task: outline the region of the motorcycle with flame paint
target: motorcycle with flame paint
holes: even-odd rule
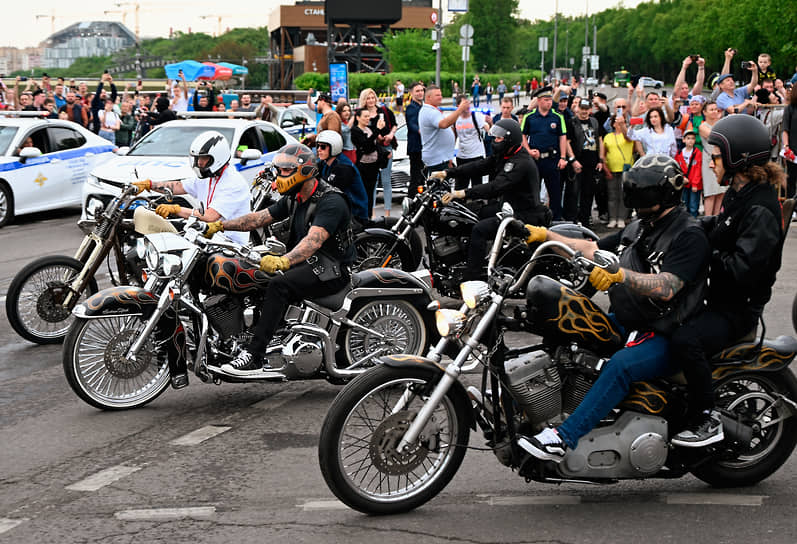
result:
[[[336,293],[290,305],[264,356],[269,368],[256,377],[245,379],[224,374],[219,367],[233,359],[241,347],[251,340],[270,275],[258,270],[262,253],[285,254],[285,245],[273,238],[260,247],[242,246],[218,234],[208,241],[194,228],[196,220],[187,220],[185,234],[159,233],[146,235],[136,249],[146,262],[147,280],[143,287],[123,286],[103,290],[77,305],[72,312],[75,318],[66,336],[63,353],[63,366],[69,386],[85,402],[100,409],[117,410],[140,407],[157,398],[169,386],[171,376],[183,375],[189,368],[202,382],[277,381],[322,378],[338,384],[348,381],[376,363],[379,356],[404,352],[422,354],[432,339],[433,314],[427,307],[431,301],[431,277],[427,271],[409,273],[392,269],[369,270],[353,274],[350,284]]]
[[[436,318],[441,339],[427,356],[395,355],[382,358],[381,363],[348,384],[335,399],[324,421],[319,442],[319,462],[325,481],[336,496],[350,507],[368,514],[403,513],[426,503],[442,491],[456,473],[468,448],[471,430],[480,429],[486,443],[500,463],[515,470],[529,482],[606,484],[628,479],[681,477],[689,473],[716,487],[750,486],[772,475],[790,457],[797,443],[797,379],[788,367],[797,352],[797,339],[786,335],[773,339],[743,340],[713,356],[713,388],[724,426],[725,440],[700,449],[673,446],[670,440],[685,424],[686,394],[682,375],[633,384],[629,395],[558,464],[529,456],[515,443],[519,434],[532,435],[547,426],[560,424],[579,405],[611,355],[624,346],[622,337],[609,317],[587,297],[553,278],[532,272],[546,252],[554,251],[585,276],[596,266],[616,267],[617,257],[598,250],[591,261],[559,242],[544,242],[516,273],[494,268],[502,238],[519,229],[512,219],[502,221],[489,261],[489,282],[467,282],[460,285],[464,303],[459,310],[438,310]],[[541,344],[509,349],[503,340],[505,331],[523,331],[541,336]],[[481,386],[464,387],[462,373],[482,368]],[[440,355],[451,341],[462,346],[452,363],[442,364]],[[511,313],[502,311],[507,300],[525,292],[525,304]]]

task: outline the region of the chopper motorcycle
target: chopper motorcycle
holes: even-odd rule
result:
[[[685,424],[686,394],[681,376],[634,383],[628,396],[558,464],[529,456],[516,443],[518,434],[532,435],[544,427],[560,423],[579,405],[610,356],[625,343],[612,321],[590,299],[550,277],[531,273],[543,251],[554,249],[585,275],[595,266],[617,267],[617,257],[598,250],[591,261],[558,242],[541,243],[526,266],[514,273],[494,269],[499,243],[497,238],[490,255],[490,282],[465,282],[461,288],[465,304],[458,310],[438,310],[438,329],[442,338],[426,357],[403,355],[384,357],[377,366],[351,382],[337,395],[324,421],[319,442],[319,464],[330,490],[348,506],[371,515],[406,512],[434,498],[456,474],[468,447],[470,432],[478,428],[500,463],[513,469],[530,482],[604,484],[626,479],[677,478],[689,473],[716,487],[752,485],[770,476],[789,458],[797,442],[797,380],[788,367],[797,352],[797,340],[788,336],[747,341],[725,348],[712,358],[714,390],[725,433],[724,441],[701,448],[681,448],[668,441]],[[541,344],[514,349],[506,346],[502,335],[509,330],[530,332],[542,336]],[[505,301],[519,291],[525,292],[526,303],[509,316],[501,311]],[[442,349],[452,340],[463,346],[451,364],[441,364]],[[481,387],[463,385],[462,373],[482,366]],[[499,227],[499,238],[505,234],[510,218]]]
[[[271,276],[259,270],[261,253],[285,254],[285,245],[273,238],[259,248],[244,247],[218,235],[208,241],[193,226],[202,226],[189,218],[185,234],[163,233],[146,235],[137,248],[146,260],[148,279],[143,287],[125,286],[102,290],[74,308],[75,317],[64,344],[63,364],[68,383],[80,399],[97,408],[112,410],[135,408],[152,401],[168,387],[171,375],[182,375],[189,367],[202,382],[275,381],[322,378],[338,384],[349,380],[374,364],[380,355],[405,352],[423,353],[431,339],[433,314],[425,308],[431,300],[429,272],[408,273],[392,269],[371,270],[353,274],[350,284],[336,293],[291,305],[264,356],[270,369],[252,380],[226,375],[219,367],[233,359],[239,348],[250,341],[263,296]]]
[[[428,178],[426,187],[411,198],[405,197],[402,202],[402,213],[397,222],[388,228],[367,228],[354,238],[358,256],[354,268],[361,269],[389,266],[409,271],[417,269],[422,263],[431,270],[435,287],[443,296],[456,297],[459,293],[459,284],[463,281],[472,227],[480,220],[479,211],[486,203],[480,200],[464,203],[454,200],[447,204],[442,203],[442,195],[450,191],[450,180]],[[550,227],[553,231],[566,236],[597,241],[597,235],[589,229],[570,223],[562,223]],[[501,261],[503,265],[519,265],[525,262],[529,255],[527,245],[515,244],[502,252]],[[560,277],[569,272],[553,261],[544,264],[546,272],[556,277]],[[423,227],[424,239],[417,232],[417,227]],[[589,283],[581,286],[590,291]]]

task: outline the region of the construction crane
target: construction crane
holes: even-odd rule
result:
[[[232,17],[232,15],[202,15],[198,18],[203,19],[217,19],[218,25],[218,31],[216,37],[221,36],[222,32],[222,19],[225,18]]]
[[[125,19],[128,11],[124,7],[126,6],[134,8],[135,18],[135,24],[134,31],[136,39],[136,43],[140,44],[140,15],[141,2],[115,2],[115,6],[123,9],[117,10],[111,10],[103,12],[107,15],[111,13],[122,13],[122,21],[125,25]]]
[[[57,16],[54,9],[50,14],[39,14],[35,15],[35,20],[37,21],[42,18],[46,19],[50,19],[51,25],[51,35],[55,33],[55,20],[58,19],[68,18],[71,19],[79,19],[82,17],[93,17],[97,14],[89,14],[71,13]]]

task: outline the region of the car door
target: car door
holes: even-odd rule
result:
[[[86,137],[77,130],[66,126],[51,126],[47,129],[52,147],[52,163],[58,166],[58,172],[57,177],[62,200],[65,205],[80,204],[81,198],[82,185],[97,161],[95,153],[86,150]]]
[[[41,151],[41,156],[25,160],[20,160],[20,164],[11,186],[15,196],[15,208],[20,212],[24,212],[47,209],[55,207],[62,201],[61,167],[60,161],[53,161],[54,157],[50,140],[46,127],[39,127],[31,130],[21,136],[18,145],[23,146],[30,138],[33,146]],[[14,154],[19,156],[19,149]]]
[[[242,132],[240,137],[233,152],[233,162],[236,168],[249,183],[253,182],[254,178],[262,168],[264,162],[263,158],[253,161],[249,161],[245,164],[241,164],[240,156],[243,151],[250,149],[262,150],[263,145],[260,139],[256,126],[251,126]]]
[[[263,151],[265,162],[270,162],[277,151],[283,147],[287,142],[281,133],[271,124],[262,123],[259,126],[260,133],[263,141]]]

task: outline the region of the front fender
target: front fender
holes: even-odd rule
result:
[[[140,315],[146,318],[152,315],[158,304],[158,297],[154,294],[139,287],[131,286],[120,286],[105,289],[95,294],[83,302],[75,306],[72,312],[75,316],[82,318],[96,318],[114,315]]]

